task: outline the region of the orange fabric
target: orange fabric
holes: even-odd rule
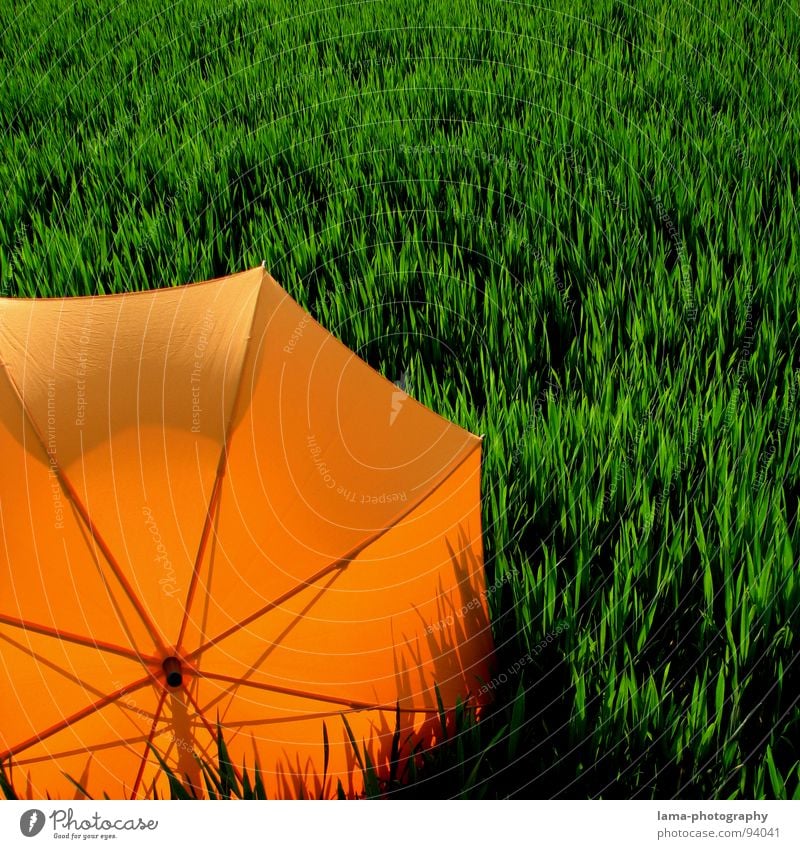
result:
[[[361,776],[340,713],[345,712],[358,742],[366,744],[379,772],[386,772],[398,703],[405,738],[424,739],[436,731],[435,684],[449,709],[488,679],[492,645],[485,594],[480,511],[480,440],[404,395],[317,324],[261,267],[228,277],[173,289],[99,297],[38,300],[0,299],[0,619],[0,762],[21,797],[80,798],[65,772],[92,796],[140,797],[169,792],[149,745],[190,785],[202,784],[194,754],[214,760],[216,722],[221,724],[234,764],[259,765],[270,796],[334,796],[338,780],[350,795],[362,792]],[[328,768],[324,770],[323,721],[330,741]]]

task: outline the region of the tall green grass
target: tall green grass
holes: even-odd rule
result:
[[[373,794],[610,797],[795,797],[800,795],[799,557],[800,302],[798,298],[798,17],[786,3],[627,4],[610,0],[567,0],[553,9],[521,3],[370,1],[320,9],[310,3],[125,3],[81,1],[67,6],[52,2],[0,8],[4,133],[0,139],[0,292],[20,296],[98,293],[174,285],[236,271],[262,262],[329,329],[392,380],[407,372],[408,392],[446,417],[484,436],[483,494],[487,581],[502,586],[491,598],[500,675],[530,653],[532,661],[496,685],[494,709],[478,723],[460,715],[459,728],[428,753],[410,784],[369,788]]]

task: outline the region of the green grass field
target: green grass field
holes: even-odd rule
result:
[[[261,263],[326,327],[393,381],[404,375],[409,393],[452,421],[485,436],[483,485],[486,564],[498,657],[494,708],[479,724],[459,716],[458,729],[429,754],[412,783],[391,793],[421,796],[800,798],[800,298],[799,292],[800,18],[788,2],[626,3],[609,0],[564,0],[553,9],[526,3],[474,0],[331,3],[285,2],[42,2],[0,6],[2,136],[0,140],[0,293],[14,296],[86,294],[175,285],[234,272]]]

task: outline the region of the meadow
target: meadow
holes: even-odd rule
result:
[[[262,263],[315,318],[384,375],[443,416],[484,437],[483,485],[484,554],[498,661],[493,706],[478,723],[462,711],[407,784],[367,782],[369,795],[570,798],[800,798],[800,298],[798,13],[787,2],[626,3],[615,0],[564,0],[552,7],[498,0],[323,2],[42,0],[1,4],[0,295],[45,297],[139,290],[217,277]],[[220,795],[253,793],[227,783]]]

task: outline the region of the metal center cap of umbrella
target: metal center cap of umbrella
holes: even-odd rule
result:
[[[183,677],[180,660],[174,656],[169,656],[163,662],[162,667],[166,676],[167,685],[171,688],[176,688],[181,686]]]

